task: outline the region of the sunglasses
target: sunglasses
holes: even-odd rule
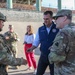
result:
[[[59,17],[63,17],[63,15],[59,15],[61,16],[57,16],[53,19],[57,20]]]

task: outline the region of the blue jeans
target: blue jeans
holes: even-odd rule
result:
[[[54,75],[54,64],[50,64],[48,60],[48,56],[46,56],[42,54],[41,54],[38,64],[37,71],[36,75],[43,75],[44,74],[47,67],[48,65],[50,70],[50,75]]]

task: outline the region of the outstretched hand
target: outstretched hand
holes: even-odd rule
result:
[[[32,48],[28,48],[30,49],[27,49],[27,52],[33,52]]]

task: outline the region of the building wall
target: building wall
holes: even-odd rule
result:
[[[42,18],[43,14],[44,13],[35,11],[21,10],[12,10],[0,9],[0,10],[3,14],[7,16],[7,21],[16,21],[27,22],[31,21],[29,22],[42,22],[44,20]]]

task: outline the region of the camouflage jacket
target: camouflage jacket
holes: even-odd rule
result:
[[[7,35],[9,38],[7,41],[7,43],[12,45],[16,46],[16,42],[19,41],[18,34],[14,32],[9,32],[9,31],[4,34],[5,38]]]
[[[21,58],[16,58],[12,57],[12,55],[10,53],[10,49],[7,45],[5,41],[6,41],[3,36],[3,35],[0,34],[0,64],[9,65],[15,65],[13,66],[17,65],[21,65],[23,63],[23,59]]]
[[[50,53],[48,57],[49,58],[49,62],[52,63],[54,62],[57,66],[61,66],[59,67],[65,66],[69,72],[71,71],[75,71],[75,28],[74,24],[70,23],[72,24],[66,26],[62,29],[61,30],[57,35],[52,46],[53,47],[50,47],[51,52]]]

